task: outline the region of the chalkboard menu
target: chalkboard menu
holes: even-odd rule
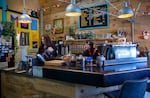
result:
[[[108,28],[109,26],[109,15],[107,14],[108,12],[108,5],[106,4],[101,4],[103,5],[98,5],[90,7],[85,8],[81,8],[82,13],[78,20],[79,31],[80,30],[90,29],[97,28]]]

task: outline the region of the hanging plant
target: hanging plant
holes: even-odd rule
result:
[[[2,35],[5,36],[10,37],[11,36],[15,36],[16,34],[14,26],[14,23],[10,22],[2,22],[3,28],[3,30]]]

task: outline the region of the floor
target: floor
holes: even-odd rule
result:
[[[108,98],[103,96],[105,95],[100,94],[98,95],[85,97],[81,97],[84,98]],[[148,91],[147,93],[146,91],[145,96],[144,98],[150,98],[150,93]]]
[[[148,92],[147,91],[144,98],[150,98],[150,93]]]

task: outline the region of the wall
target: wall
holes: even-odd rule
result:
[[[17,34],[16,39],[17,37],[17,43],[14,44],[18,44],[17,47],[17,51],[15,55],[15,65],[18,66],[18,64],[21,59],[21,55],[20,40],[20,36],[21,32],[28,32],[29,34],[29,45],[28,49],[29,51],[27,52],[30,52],[31,49],[34,50],[32,49],[33,43],[31,42],[36,41],[37,43],[39,48],[40,41],[39,26],[39,19],[37,18],[33,18],[32,16],[32,22],[33,20],[37,21],[37,30],[35,30],[31,29],[31,24],[28,25],[28,27],[30,28],[26,29],[21,28],[21,26],[19,22],[18,24],[18,19],[15,20],[15,29]],[[11,11],[7,11],[7,21],[11,21],[11,16],[13,15],[18,17],[22,14],[17,13],[19,12]],[[0,23],[1,21],[1,15],[0,17]],[[0,16],[1,14],[1,9],[0,11]],[[35,51],[38,49],[34,49]]]
[[[29,48],[32,48],[32,41],[37,41],[38,43],[38,47],[40,42],[39,41],[39,19],[35,18],[32,17],[32,19],[37,21],[37,30],[32,30],[31,28],[31,24],[29,24],[29,28],[27,29],[25,29],[21,28],[20,22],[19,24],[16,19],[15,21],[15,25],[16,29],[15,27],[17,34],[20,34],[22,32],[28,32],[29,34],[29,40],[30,38],[29,43]],[[8,11],[7,14],[7,20],[10,21],[11,21],[11,15],[13,15],[13,14],[19,17],[21,15],[14,12]],[[19,43],[19,38],[18,41]]]
[[[34,50],[32,49],[33,43],[31,42],[36,41],[38,45],[39,48],[40,41],[39,38],[40,40],[39,27],[39,19],[37,18],[33,18],[32,16],[32,20],[36,20],[37,22],[37,30],[32,30],[31,28],[31,24],[28,25],[28,29],[25,29],[21,28],[21,24],[17,22],[19,21],[17,20],[15,20],[15,27],[17,35],[16,38],[17,38],[17,42],[18,46],[19,46],[15,55],[15,66],[18,67],[20,59],[21,61],[22,59],[22,53],[21,55],[22,51],[22,50],[20,46],[20,36],[21,32],[27,32],[29,35],[29,42],[28,53],[30,53],[30,50]],[[11,21],[11,15],[13,14],[19,17],[21,14],[16,13],[14,12],[8,11],[7,13],[7,17],[8,21]],[[26,59],[23,54],[23,59],[24,57],[26,61]],[[25,52],[24,54],[26,54]]]
[[[32,48],[32,41],[37,41],[38,45],[39,48],[40,41],[39,38],[40,40],[39,33],[39,19],[37,18],[33,18],[32,16],[32,19],[37,21],[37,30],[32,30],[31,28],[31,24],[29,24],[29,28],[28,29],[24,29],[20,27],[22,26],[16,21],[18,20],[15,20],[15,27],[17,34],[20,34],[22,32],[28,32],[29,34],[29,40],[30,38],[29,43],[29,48]],[[7,21],[11,21],[11,15],[13,15],[13,14],[19,17],[21,15],[16,12],[8,11],[7,12]],[[0,15],[2,15],[2,11],[0,8]],[[2,16],[0,16],[0,23],[2,20]],[[18,41],[19,43],[19,40]]]
[[[137,14],[137,17],[135,19],[135,42],[139,42],[141,47],[148,47],[148,49],[150,49],[150,45],[148,44],[150,40],[150,38],[147,40],[143,39],[142,37],[143,37],[141,32],[146,29],[150,32],[150,15],[142,15],[142,12],[150,10],[150,2],[147,1],[149,0],[145,0],[145,2],[142,2],[141,6]],[[113,34],[119,29],[124,29],[127,33],[127,41],[132,41],[131,38],[132,38],[131,29],[131,22],[128,21],[124,19],[120,19],[114,16],[110,16],[110,27],[105,29],[91,29],[90,31],[96,32],[96,34],[112,33]],[[76,27],[76,32],[84,32],[87,30],[81,31],[79,31],[77,27],[78,23],[78,22],[76,17],[66,17],[64,11],[57,13],[55,13],[47,15],[44,16],[44,24],[53,24],[53,20],[56,19],[60,18],[64,18],[64,34],[60,34],[52,35],[50,36],[59,38],[60,36],[63,37],[68,33],[68,26],[73,25]],[[86,3],[84,0],[78,4],[81,6],[89,6],[102,3],[106,3],[105,2],[101,2],[98,0],[94,1],[88,0],[88,1],[86,0]],[[141,0],[130,0],[131,2],[131,7],[135,10],[137,8],[140,1]],[[121,9],[123,0],[115,0],[118,2],[114,2],[111,4],[115,5],[118,9]],[[109,13],[111,13],[117,15],[117,10],[111,6],[109,4]]]

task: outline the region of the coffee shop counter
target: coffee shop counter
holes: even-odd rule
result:
[[[112,72],[106,72],[95,69],[92,71],[84,71],[80,69],[73,67],[53,66],[33,66],[33,70],[31,74],[25,72],[21,72],[13,70],[1,70],[1,98],[23,98],[21,97],[28,98],[34,98],[32,97],[41,98],[70,98],[95,98],[96,96],[100,96],[100,98],[104,95],[101,94],[106,91],[110,91],[115,89],[119,89],[117,85],[120,85],[123,81],[131,79],[138,79],[146,77],[150,77],[150,68],[144,68],[133,70],[124,71]]]

